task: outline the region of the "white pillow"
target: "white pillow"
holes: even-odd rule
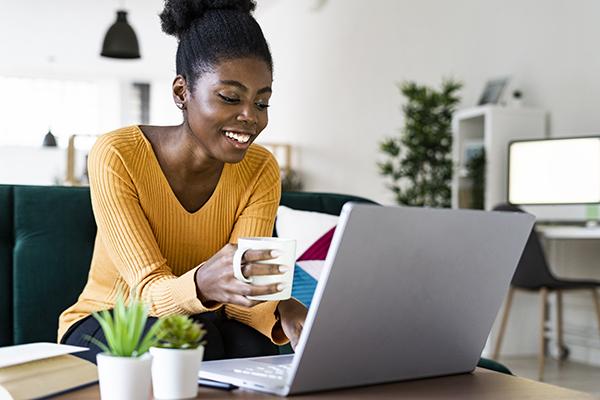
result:
[[[278,237],[292,239],[296,239],[297,243],[296,252],[296,259],[298,259],[311,245],[338,224],[338,216],[323,213],[308,211],[297,210],[284,206],[279,206],[278,209],[276,223],[276,229]]]

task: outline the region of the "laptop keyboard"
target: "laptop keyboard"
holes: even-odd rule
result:
[[[292,364],[282,364],[275,366],[263,366],[249,367],[238,369],[233,369],[234,372],[246,375],[250,375],[259,377],[280,380],[284,380]]]

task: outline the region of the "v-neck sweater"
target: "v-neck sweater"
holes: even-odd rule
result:
[[[59,319],[58,340],[74,323],[97,311],[113,308],[119,293],[127,300],[132,292],[148,304],[150,315],[159,317],[171,314],[191,315],[223,308],[225,315],[251,326],[279,345],[287,341],[275,314],[277,302],[265,302],[251,308],[225,304],[204,305],[197,297],[195,274],[202,264],[228,243],[236,243],[239,237],[271,236],[281,193],[279,168],[273,155],[263,147],[252,143],[241,162],[234,164],[226,163],[214,192],[204,205],[193,213],[187,211],[177,199],[166,178],[150,143],[138,126],[130,126],[105,134],[97,140],[88,157],[88,169],[92,206],[98,229],[87,283],[75,304],[63,312]]]

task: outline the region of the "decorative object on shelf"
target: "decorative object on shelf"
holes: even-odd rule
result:
[[[157,333],[158,343],[149,350],[153,357],[152,368],[152,378],[154,397],[160,399],[194,398],[197,394],[198,384],[198,375],[203,357],[205,341],[203,339],[206,333],[201,324],[195,322],[187,316],[181,315],[171,315],[160,319],[160,328]]]
[[[521,91],[519,90],[515,90],[512,92],[512,96],[511,105],[514,107],[522,107],[523,105],[523,96]]]
[[[160,327],[160,322],[155,323],[146,334],[142,337],[148,315],[148,307],[138,299],[133,296],[127,305],[120,294],[115,304],[113,312],[106,310],[92,314],[99,323],[106,338],[106,345],[92,337],[87,338],[104,352],[97,355],[97,362],[101,397],[105,399],[125,400],[130,399],[145,399],[150,397],[151,391],[151,366],[152,356],[147,352],[157,341],[156,333]]]
[[[585,212],[586,224],[587,227],[597,227],[600,219],[600,205],[596,204],[587,204],[585,208]]]
[[[82,173],[80,177],[76,177],[76,154],[77,150],[75,144],[76,138],[87,138],[90,140],[94,140],[98,137],[94,135],[86,135],[76,134],[69,137],[67,149],[66,176],[63,184],[69,186],[80,186],[87,185],[89,181],[88,179],[87,164],[87,153],[85,156],[85,161]]]
[[[486,159],[485,152],[483,147],[479,147],[478,151],[474,152],[474,154],[469,157],[466,163],[467,176],[471,181],[471,185],[470,208],[475,209],[485,209],[485,177]]]
[[[103,42],[101,56],[105,57],[121,59],[137,59],[141,58],[138,40],[133,28],[129,24],[127,20],[127,11],[122,9],[117,11],[117,19],[110,27],[106,33]]]
[[[497,104],[499,101],[505,88],[508,85],[509,79],[508,77],[504,77],[491,80],[487,82],[483,92],[479,100],[478,105],[493,104]]]
[[[301,191],[303,187],[303,183],[300,175],[297,170],[292,169],[291,157],[292,149],[292,145],[285,143],[259,143],[274,154],[280,165],[280,173],[282,188],[283,191]]]
[[[282,191],[301,191],[303,188],[303,183],[301,177],[297,171],[291,169],[289,170],[282,168],[281,171],[281,179]]]
[[[44,137],[42,145],[44,147],[57,147],[57,143],[56,138],[52,133],[50,128],[47,133]]]
[[[403,205],[439,207],[449,207],[451,200],[451,182],[453,167],[451,156],[452,139],[451,124],[452,115],[460,99],[457,94],[463,84],[451,79],[447,79],[442,82],[441,90],[437,90],[414,82],[405,82],[400,85],[401,93],[408,99],[403,108],[405,119],[404,127],[399,137],[388,138],[380,143],[380,150],[389,158],[384,162],[378,163],[381,175],[391,178],[392,182],[388,187],[394,192],[396,203]]]

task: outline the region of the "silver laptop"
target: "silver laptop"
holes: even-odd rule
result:
[[[348,203],[344,206],[295,354],[278,356],[210,361],[203,363],[199,374],[201,378],[225,382],[241,387],[283,396],[299,393],[471,372],[475,367],[534,223],[534,216],[518,213],[380,206]]]

